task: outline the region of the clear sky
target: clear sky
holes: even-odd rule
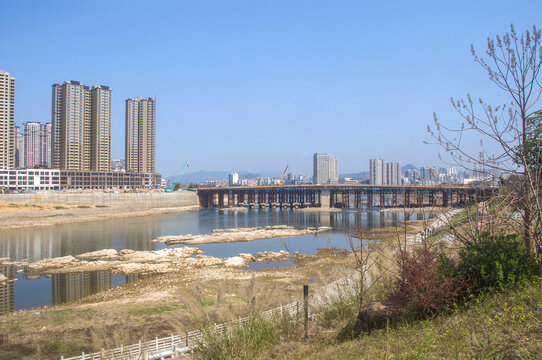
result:
[[[16,78],[16,124],[32,121],[51,122],[51,84],[75,79],[89,86],[103,84],[113,88],[112,139],[112,157],[124,158],[124,100],[133,97],[156,97],[156,170],[166,176],[176,173],[188,159],[191,172],[199,170],[248,171],[276,171],[278,176],[287,163],[295,173],[311,174],[313,152],[326,152],[339,156],[341,174],[368,169],[369,158],[378,157],[419,166],[439,163],[436,146],[424,145],[422,140],[429,140],[426,128],[436,110],[442,121],[460,123],[450,104],[450,97],[463,97],[468,92],[496,104],[507,99],[488,81],[487,74],[472,60],[470,44],[483,51],[487,37],[507,32],[512,22],[519,33],[534,26],[542,27],[542,1],[340,1],[296,0],[196,1],[16,1],[0,0],[0,67]]]

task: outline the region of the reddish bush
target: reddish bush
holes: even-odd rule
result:
[[[400,256],[399,279],[393,292],[390,299],[409,313],[413,315],[423,315],[433,314],[453,304],[457,298],[463,294],[467,287],[466,282],[460,279],[450,277],[446,278],[440,272],[438,268],[439,262],[439,256],[434,252],[426,248],[422,249],[418,249],[410,253],[403,252]]]

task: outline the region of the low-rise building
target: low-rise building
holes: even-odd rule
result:
[[[108,172],[90,171],[68,170],[64,170],[60,172],[61,174],[60,185],[62,189],[146,189],[161,188],[161,174],[153,173],[115,172],[115,171]]]
[[[162,184],[162,176],[156,173],[108,172],[69,170],[48,169],[0,169],[0,189],[4,189],[12,191],[57,190],[62,189],[149,189],[160,188]]]
[[[60,189],[60,170],[54,169],[0,169],[0,189],[6,189],[12,191],[22,191],[45,190],[56,190]]]

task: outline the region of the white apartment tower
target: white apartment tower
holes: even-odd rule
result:
[[[24,137],[22,132],[21,131],[19,126],[15,126],[15,162],[14,166],[15,168],[19,168],[24,167]]]
[[[15,93],[15,79],[8,73],[3,70],[0,70],[0,169],[14,168],[15,164],[15,148],[16,150],[15,135],[14,111],[15,103],[14,97]]]
[[[52,134],[52,123],[47,123],[45,124],[40,124],[40,166],[44,168],[51,168],[52,164],[51,144]]]
[[[233,172],[229,174],[229,186],[235,186],[239,184],[239,177],[238,173],[234,172]]]
[[[313,184],[325,184],[338,183],[339,171],[339,167],[338,158],[333,155],[322,153],[315,153],[313,156]]]
[[[400,163],[396,162],[388,162],[386,166],[386,173],[387,179],[386,184],[389,185],[401,185],[401,168]]]
[[[138,97],[126,100],[126,132],[125,151],[126,171],[132,171],[140,173],[153,173],[155,170],[155,116],[156,100],[151,98],[146,99]]]
[[[28,122],[23,124],[23,137],[24,139],[23,143],[24,155],[24,168],[32,168],[39,167],[41,164],[40,151],[41,153],[41,140],[40,136],[41,124],[37,122]]]
[[[52,139],[51,143],[53,167],[63,170],[85,170],[108,171],[110,167],[110,161],[111,96],[112,90],[106,86],[95,86],[91,89],[77,81],[66,81],[61,85],[53,84],[52,119]]]
[[[400,163],[396,162],[388,162],[383,159],[370,159],[370,183],[374,185],[401,185],[401,168]]]
[[[370,183],[373,185],[385,185],[387,181],[387,164],[386,160],[382,159],[370,159]]]

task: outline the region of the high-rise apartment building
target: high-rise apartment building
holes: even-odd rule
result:
[[[24,137],[22,132],[21,131],[19,126],[15,126],[15,162],[14,166],[15,168],[19,168],[24,167]]]
[[[234,172],[233,172],[229,174],[229,186],[235,186],[239,184],[239,177],[238,173]]]
[[[387,181],[387,164],[386,160],[382,159],[370,159],[370,183],[373,185],[385,185]]]
[[[111,106],[111,89],[105,86],[96,86],[91,89],[77,81],[67,81],[62,84],[53,84],[52,119],[52,147],[53,167],[63,170],[92,170],[107,171],[110,167],[110,148]]]
[[[156,103],[155,99],[149,98],[145,99],[140,97],[126,100],[126,132],[125,151],[126,171],[132,171],[140,173],[151,173],[155,171],[155,111]]]
[[[8,73],[3,70],[0,70],[0,169],[14,168],[15,164],[15,150],[16,146],[15,141],[15,125],[14,121],[15,91],[15,79]]]
[[[315,153],[313,156],[313,184],[334,184],[338,183],[339,171],[339,167],[338,158],[333,155],[322,153]]]
[[[402,181],[401,180],[401,167],[400,163],[396,162],[388,162],[386,165],[386,184],[389,185],[401,185]]]
[[[370,165],[369,163],[370,173],[370,183],[374,185],[402,185],[401,167],[400,163],[396,162],[388,162],[383,159],[370,159]]]
[[[28,122],[23,124],[23,133],[24,139],[23,143],[24,153],[24,166],[22,167],[29,168],[41,167],[41,139],[40,134],[41,128],[41,124],[37,122]]]
[[[91,127],[90,132],[91,136],[90,155],[90,169],[97,171],[110,171],[111,167],[111,104],[112,92],[110,88],[106,86],[101,85],[99,86],[93,86],[91,90]]]
[[[51,146],[52,136],[52,123],[47,123],[45,124],[40,124],[40,166],[44,168],[51,168],[52,162]]]
[[[28,122],[23,124],[23,132],[21,141],[22,149],[19,156],[19,161],[17,167],[28,168],[51,168],[51,130],[52,128],[51,123],[41,124],[37,122]]]

